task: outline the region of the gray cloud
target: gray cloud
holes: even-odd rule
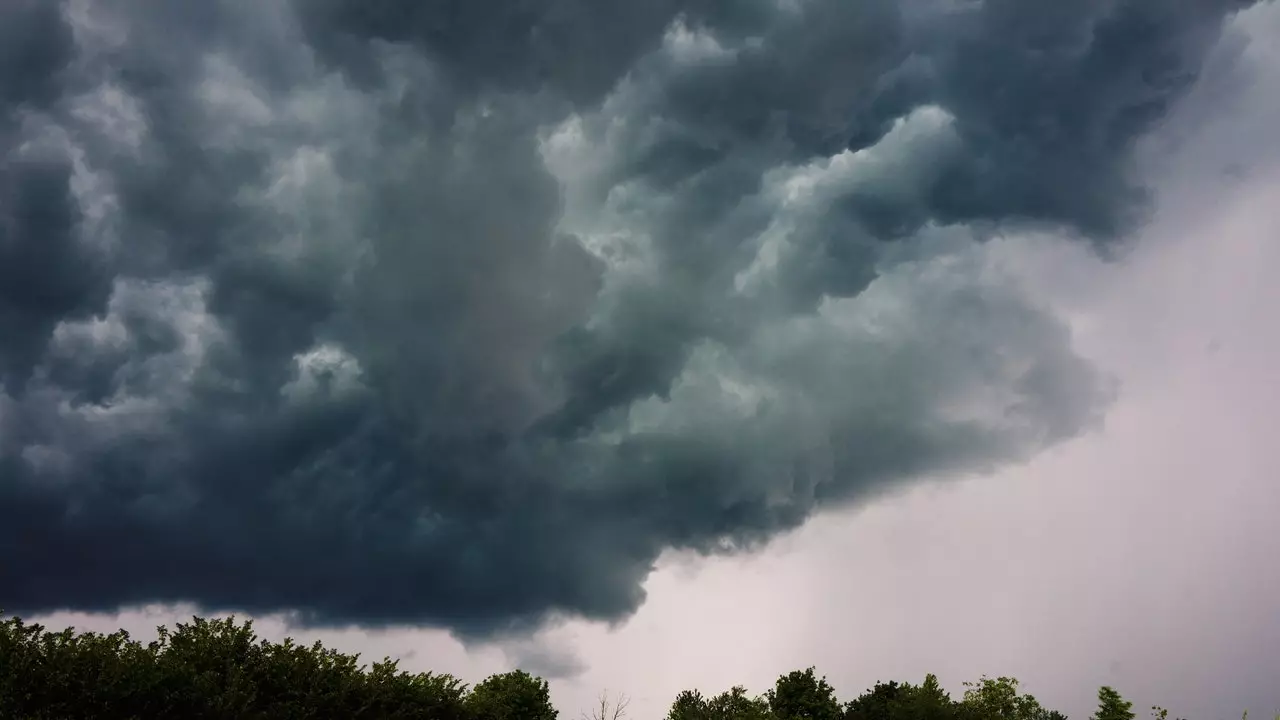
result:
[[[1069,331],[982,252],[982,240],[1011,227],[1050,226],[1105,245],[1142,220],[1144,192],[1131,173],[1130,150],[1195,78],[1227,15],[1251,2],[835,2],[483,3],[222,0],[194,6],[75,2],[6,4],[0,26],[21,41],[3,44],[0,201],[0,551],[0,606],[16,611],[95,610],[163,600],[258,612],[295,611],[304,623],[427,622],[467,634],[526,629],[555,614],[616,620],[643,602],[641,583],[665,548],[727,553],[754,547],[825,508],[856,501],[918,477],[985,470],[1023,459],[1088,427],[1108,400],[1108,384],[1073,351]]]

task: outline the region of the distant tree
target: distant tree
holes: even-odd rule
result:
[[[929,674],[921,685],[917,686],[907,683],[900,684],[896,682],[880,683],[846,705],[845,720],[952,720],[960,716],[960,707],[941,687],[936,676]]]
[[[364,666],[357,655],[345,654],[316,643],[307,647],[287,638],[278,644],[258,637],[250,620],[193,618],[190,622],[157,628],[157,639],[144,645],[122,630],[108,635],[67,629],[56,632],[0,614],[0,720],[83,720],[102,718],[182,718],[186,720],[291,720],[335,718],[358,720],[559,720],[546,681],[519,670],[492,675],[472,689],[448,674],[404,672],[390,659]],[[830,684],[811,668],[782,675],[763,696],[754,696],[739,685],[710,698],[693,689],[678,694],[665,720],[1067,720],[1062,714],[1045,708],[1012,677],[984,678],[966,684],[962,699],[953,700],[931,674],[920,685],[884,681],[842,706]],[[1089,720],[1134,720],[1133,704],[1106,685],[1098,690],[1098,709]],[[605,692],[580,720],[626,720],[630,698]],[[1169,720],[1169,711],[1153,705],[1153,720]]]
[[[771,712],[766,698],[750,696],[744,687],[736,686],[712,698],[705,698],[698,690],[686,690],[679,694],[667,714],[666,720],[770,720],[774,717]]]
[[[1043,708],[1033,695],[1020,693],[1018,680],[1011,677],[1001,677],[994,679],[984,676],[976,682],[965,682],[966,690],[961,704],[963,712],[981,720],[1066,720],[1065,716],[1060,713]]]
[[[779,720],[839,720],[845,714],[835,695],[834,690],[827,682],[825,678],[816,676],[814,667],[801,671],[794,671],[780,677],[777,681],[774,688],[766,693],[767,704],[773,716]]]
[[[899,706],[905,695],[908,686],[894,681],[879,683],[845,705],[845,720],[894,720],[900,716]]]
[[[1098,710],[1091,716],[1092,720],[1134,720],[1135,714],[1132,709],[1133,703],[1124,699],[1113,687],[1103,686],[1098,690],[1098,699],[1099,703]]]
[[[1151,706],[1151,716],[1157,720],[1168,720],[1169,714],[1168,710],[1159,706]],[[1182,718],[1178,718],[1175,720],[1186,720]],[[1280,720],[1280,716],[1277,716],[1276,720]]]
[[[666,720],[710,720],[710,712],[708,700],[698,690],[686,690],[679,693],[673,702],[666,716]]]
[[[520,670],[490,676],[474,687],[465,700],[465,706],[472,720],[557,720],[558,712],[551,704],[548,682]]]
[[[773,717],[768,700],[763,697],[754,697],[749,695],[743,686],[735,686],[729,690],[722,693],[709,700],[707,704],[709,720],[768,720]]]
[[[0,718],[22,720],[74,720],[93,718],[179,718],[194,720],[267,720],[322,717],[457,720],[469,720],[464,701],[466,686],[452,676],[398,671],[396,661],[386,660],[366,669],[355,657],[319,645],[301,646],[288,639],[277,644],[257,638],[249,621],[195,619],[177,624],[176,629],[158,628],[158,639],[144,646],[122,631],[106,635],[68,630],[53,632],[13,617],[0,623]]]
[[[937,718],[955,718],[958,714],[958,705],[941,686],[936,676],[932,674],[927,674],[923,684],[908,694],[907,704],[911,711],[909,717],[923,720]]]

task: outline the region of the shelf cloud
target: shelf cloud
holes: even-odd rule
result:
[[[425,623],[474,637],[533,628],[551,617],[625,618],[644,602],[642,583],[663,551],[746,552],[815,515],[921,480],[990,470],[1026,459],[1093,426],[1114,393],[1110,381],[1074,351],[1069,327],[984,251],[988,240],[1015,229],[1053,229],[1107,254],[1144,222],[1149,206],[1130,152],[1193,83],[1229,16],[1253,2],[1140,0],[738,0],[528,0],[213,0],[200,4],[11,0],[0,7],[0,550],[0,606],[9,611],[104,610],[162,601],[258,613],[286,612],[311,625]]]

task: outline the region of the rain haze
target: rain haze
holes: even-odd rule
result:
[[[764,691],[781,672],[816,665],[847,700],[878,681],[938,675],[952,692],[981,675],[1014,675],[1047,706],[1085,718],[1102,683],[1191,719],[1280,712],[1280,449],[1280,321],[1280,15],[1280,5],[1242,0],[863,0],[500,1],[218,0],[199,4],[12,0],[0,7],[0,564],[0,608],[55,626],[146,631],[194,613],[253,615],[266,635],[322,638],[340,648],[475,680],[515,665],[549,677],[561,714],[576,715],[603,688],[631,694],[633,718],[659,718],[680,689]]]

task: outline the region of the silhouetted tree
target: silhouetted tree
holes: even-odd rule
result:
[[[0,718],[24,720],[76,720],[82,718],[189,718],[193,720],[266,720],[320,717],[471,720],[464,703],[467,687],[451,675],[400,672],[395,661],[385,660],[365,670],[355,657],[319,645],[303,646],[288,640],[276,644],[257,638],[250,622],[196,618],[171,630],[159,627],[157,640],[144,646],[122,631],[108,635],[67,630],[55,633],[12,617],[0,623]]]
[[[589,710],[581,713],[581,720],[621,720],[626,717],[628,707],[630,703],[630,699],[626,694],[620,693],[611,698],[608,691],[602,691],[597,699],[597,704]]]
[[[1135,714],[1132,709],[1133,703],[1124,699],[1114,688],[1107,686],[1102,686],[1098,692],[1099,708],[1092,716],[1092,720],[1134,720]]]
[[[673,702],[666,716],[666,720],[710,720],[710,713],[707,699],[698,690],[686,690],[679,693]]]
[[[814,667],[801,671],[794,671],[780,677],[773,688],[766,695],[769,709],[776,720],[837,720],[843,716],[843,710],[835,696],[834,690],[827,682],[825,678],[816,676]]]
[[[741,686],[735,686],[729,690],[717,695],[708,702],[709,716],[710,720],[769,720],[774,717],[766,698],[750,696],[745,688]]]
[[[548,682],[520,670],[493,675],[474,687],[464,701],[472,720],[556,720],[558,712],[551,704]]]
[[[180,718],[187,720],[281,720],[335,718],[365,720],[558,720],[547,681],[519,670],[492,675],[471,689],[450,674],[402,672],[390,658],[365,667],[358,658],[320,645],[301,645],[288,638],[277,644],[257,637],[251,621],[200,619],[157,629],[157,639],[144,645],[123,631],[107,634],[49,629],[0,614],[0,720],[58,720]],[[665,720],[1067,720],[1063,714],[1045,708],[1012,677],[983,678],[966,684],[962,699],[952,699],[932,674],[920,684],[881,682],[842,706],[832,686],[811,667],[781,675],[771,689],[757,697],[738,685],[709,698],[695,689],[678,693]],[[1134,720],[1133,705],[1110,686],[1098,689],[1098,709],[1089,720]],[[626,720],[629,697],[604,692],[580,720]],[[1153,705],[1153,720],[1170,720],[1168,711]]]
[[[908,683],[900,684],[896,682],[880,683],[846,705],[845,720],[953,720],[961,716],[961,707],[941,687],[936,676],[929,674],[921,685],[917,686]]]
[[[962,702],[964,710],[983,720],[1066,720],[1065,716],[1058,712],[1045,709],[1032,695],[1019,693],[1019,680],[1009,677],[989,678],[984,676],[976,682],[965,682],[966,689]]]

